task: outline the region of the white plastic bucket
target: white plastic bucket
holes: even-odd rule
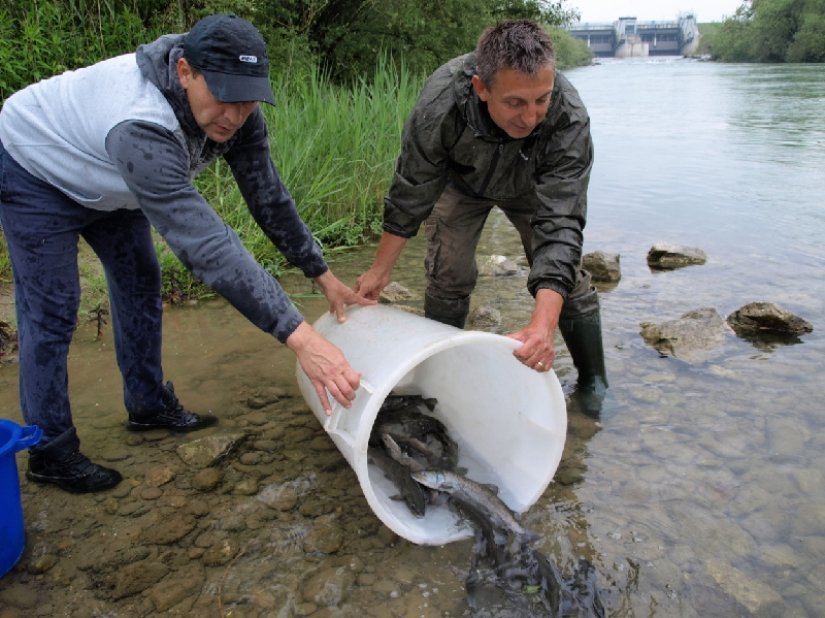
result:
[[[566,410],[562,389],[554,372],[538,373],[519,363],[511,354],[521,343],[500,335],[475,331],[466,331],[384,305],[348,308],[346,323],[341,324],[327,312],[313,327],[343,351],[351,365],[362,374],[361,385],[350,410],[334,403],[332,416],[326,416],[309,379],[298,365],[296,377],[305,400],[355,472],[368,503],[380,520],[397,534],[416,544],[439,545],[472,536],[472,530],[446,506],[429,506],[423,519],[412,515],[405,502],[393,498],[399,492],[378,467],[368,463],[367,448],[372,426],[387,394],[417,394],[438,399],[433,415],[443,422],[459,448],[459,465],[473,481],[495,484],[503,501],[515,512],[523,513],[541,496],[552,479],[560,461],[567,431]]]

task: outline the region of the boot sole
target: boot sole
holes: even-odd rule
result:
[[[160,423],[139,423],[132,421],[127,421],[127,430],[134,432],[141,432],[159,429],[163,429],[178,433],[186,433],[206,428],[217,424],[218,418],[202,417],[201,422],[189,425],[171,425]]]
[[[76,494],[93,493],[112,489],[122,481],[122,476],[118,473],[114,481],[90,488],[78,487],[70,481],[65,479],[35,474],[30,471],[26,471],[26,478],[32,482],[45,485],[50,484],[54,485],[67,492]]]

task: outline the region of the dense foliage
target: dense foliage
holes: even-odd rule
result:
[[[741,5],[734,16],[724,22],[708,41],[710,52],[716,59],[729,62],[825,62],[825,0],[747,0]]]
[[[337,2],[327,2],[325,9],[317,15],[308,32],[311,43],[321,56],[322,67],[336,80],[351,78],[371,69],[379,52],[386,51],[396,58],[403,58],[411,70],[416,73],[429,72],[446,59],[473,48],[479,33],[488,25],[497,19],[527,17],[553,25],[559,25],[573,19],[574,13],[563,9],[562,2],[543,2],[536,0],[395,0],[391,2],[366,2],[362,0],[341,0]]]
[[[478,33],[499,18],[530,17],[551,26],[564,24],[577,16],[573,10],[565,8],[563,0],[396,0],[381,2],[374,0],[18,0],[0,3],[0,101],[25,84],[120,53],[133,51],[137,45],[166,32],[185,31],[204,14],[231,11],[251,20],[265,34],[275,72],[301,75],[317,68],[336,83],[350,83],[374,71],[378,59],[387,56],[405,64],[414,73],[428,73],[444,60],[474,48]]]

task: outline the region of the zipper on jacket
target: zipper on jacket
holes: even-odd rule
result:
[[[504,147],[504,143],[499,143],[497,147],[492,160],[490,166],[479,191],[479,195],[484,196],[488,186],[497,167],[500,158],[503,152]]]

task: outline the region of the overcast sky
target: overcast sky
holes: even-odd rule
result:
[[[602,22],[611,23],[621,16],[635,16],[640,21],[653,21],[672,20],[684,13],[693,13],[698,22],[721,22],[724,18],[732,16],[741,4],[741,0],[567,0],[565,4],[571,8],[577,8],[581,14],[581,22]]]

